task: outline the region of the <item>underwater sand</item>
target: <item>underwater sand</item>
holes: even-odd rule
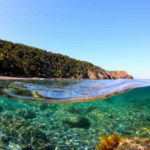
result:
[[[115,133],[123,137],[125,136],[130,137],[150,138],[150,86],[148,86],[144,83],[146,87],[142,87],[136,88],[130,91],[107,98],[106,99],[88,102],[72,103],[61,103],[57,104],[45,103],[39,103],[27,101],[16,101],[9,98],[3,97],[8,95],[9,87],[7,83],[8,90],[5,95],[1,84],[1,91],[2,93],[0,99],[0,149],[19,150],[86,150],[95,150],[97,145],[100,141],[98,136],[106,136]],[[21,93],[19,93],[21,96],[25,94],[27,99],[29,98],[29,91]],[[59,98],[65,96],[53,93],[53,97]],[[37,92],[37,86],[32,88],[31,86],[32,92]],[[18,93],[12,92],[12,85],[10,92],[15,93],[14,96],[15,98]],[[61,88],[65,87],[64,82],[61,84]],[[33,98],[38,98],[38,94],[32,94],[36,97]],[[116,85],[114,82],[111,88]],[[44,96],[49,94],[44,94],[41,92]],[[109,86],[108,82],[107,84],[108,88]],[[82,90],[83,94],[84,92],[86,91]],[[97,91],[95,94],[97,97]]]

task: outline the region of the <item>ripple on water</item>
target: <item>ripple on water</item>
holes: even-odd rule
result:
[[[11,81],[5,80],[0,80],[0,95],[10,98],[14,99],[32,101],[38,101],[48,103],[54,103],[71,102],[75,102],[90,101],[99,99],[103,99],[116,94],[127,91],[128,90],[139,87],[150,86],[150,80],[139,80],[123,79],[119,79],[117,80],[54,80],[32,80],[27,80],[17,81],[9,80]]]

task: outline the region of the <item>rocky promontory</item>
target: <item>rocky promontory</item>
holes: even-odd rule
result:
[[[88,75],[89,79],[117,79],[122,78],[129,79],[133,79],[133,77],[126,72],[124,71],[107,71],[103,70],[105,71],[101,71],[97,73],[95,73],[91,71],[88,72]]]

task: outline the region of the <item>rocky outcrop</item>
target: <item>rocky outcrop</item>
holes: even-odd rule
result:
[[[126,72],[124,71],[105,71],[105,70],[97,73],[90,71],[88,71],[88,78],[91,79],[119,79],[120,78],[133,79],[133,77]]]
[[[83,116],[82,110],[78,107],[71,104],[69,105],[65,105],[67,106],[62,105],[62,109],[59,110],[61,111],[57,111],[56,116],[58,120],[62,122],[62,123],[71,126],[69,127],[78,128],[89,128],[91,124],[90,120],[87,117]]]
[[[98,74],[94,72],[90,71],[88,71],[88,78],[91,79],[98,79]]]

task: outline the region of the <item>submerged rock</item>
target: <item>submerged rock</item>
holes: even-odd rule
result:
[[[121,137],[115,134],[111,135],[109,135],[104,137],[100,137],[100,142],[97,146],[97,149],[100,150],[150,150],[150,140],[147,138],[143,138],[143,139],[135,137],[136,138],[133,138]]]
[[[77,128],[89,128],[91,124],[90,120],[86,117],[83,115],[81,114],[83,113],[81,109],[81,108],[78,107],[72,104],[67,104],[69,105],[64,106],[66,105],[61,105],[60,110],[56,112],[56,116],[58,120],[59,120],[63,123],[67,124],[72,127]]]
[[[142,139],[138,138],[122,138],[120,141],[120,142],[117,148],[115,149],[118,150],[150,150],[150,140],[146,138]]]
[[[67,124],[71,126],[71,127],[84,128],[89,128],[91,123],[90,122],[87,118],[77,114],[65,113],[64,114],[60,114],[59,118],[62,122]]]

